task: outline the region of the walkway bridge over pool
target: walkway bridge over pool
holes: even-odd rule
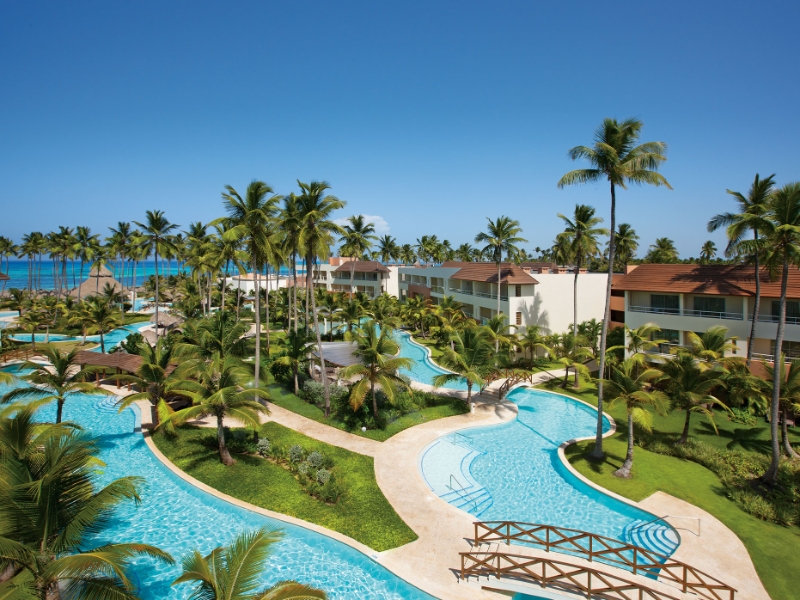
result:
[[[569,563],[544,557],[524,554],[524,547],[531,547],[571,555],[590,562],[596,562],[618,568],[677,589],[682,594],[690,594],[710,600],[734,600],[736,589],[693,567],[662,554],[622,541],[583,531],[546,525],[505,521],[474,522],[474,545],[479,549],[461,553],[461,579],[465,580],[471,576],[489,576],[538,584],[585,596],[630,600],[634,598],[661,600],[677,598],[664,590],[665,586],[649,586],[645,583],[626,579],[608,570]],[[481,544],[502,543],[520,545],[517,551],[480,551]]]

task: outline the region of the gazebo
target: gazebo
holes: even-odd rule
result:
[[[121,283],[116,280],[111,272],[105,266],[97,266],[91,269],[91,270],[88,278],[77,287],[70,291],[70,296],[77,298],[84,298],[101,294],[107,285],[111,285],[115,292],[120,293],[124,290]]]
[[[323,355],[326,363],[326,371],[329,367],[333,367],[333,381],[338,380],[338,370],[360,362],[355,353],[358,345],[354,342],[322,342]],[[318,353],[315,349],[312,353],[318,360]],[[328,374],[330,377],[331,373],[329,370]]]
[[[156,320],[156,314],[153,314],[150,319],[150,323],[157,325],[155,326],[166,330],[171,330],[184,322],[184,319],[176,315],[164,312],[160,312],[158,315],[158,323]]]

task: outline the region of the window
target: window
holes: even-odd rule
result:
[[[800,319],[800,301],[786,301],[786,313],[787,321],[794,319]],[[780,303],[776,300],[772,300],[772,316],[776,318],[780,317],[779,313]]]
[[[624,297],[626,291],[622,290],[618,290],[612,289],[611,292],[611,296],[614,297]]]
[[[725,312],[725,297],[711,297],[707,296],[705,297],[694,297],[694,310],[700,312],[721,313]]]
[[[800,342],[790,341],[784,340],[782,344],[782,353],[788,358],[797,359],[795,358],[800,358]],[[772,354],[775,355],[775,343],[772,339],[771,350]]]
[[[518,326],[522,325],[522,312],[516,312],[516,325]],[[517,286],[518,288],[521,286]]]
[[[625,315],[624,311],[614,310],[610,310],[610,318],[612,322],[620,323],[624,324],[625,320],[624,315]]]
[[[664,340],[668,343],[673,344],[679,344],[680,333],[678,330],[662,329],[661,331],[653,334],[651,339],[659,339]]]
[[[517,297],[521,297],[522,295],[522,286],[520,285],[515,285],[515,296]]]
[[[654,312],[669,314],[679,314],[679,297],[675,295],[651,294],[651,307]]]

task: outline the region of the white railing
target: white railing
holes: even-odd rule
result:
[[[473,293],[471,290],[467,290],[459,288],[449,287],[449,291],[462,294],[469,295],[473,295]]]
[[[475,292],[475,296],[483,298],[493,299],[497,300],[497,296],[496,294],[481,292]],[[501,301],[508,301],[508,296],[504,296],[500,296]]]
[[[628,312],[638,312],[652,314],[661,314],[666,315],[710,318],[730,320],[743,320],[743,313],[735,313],[697,310],[655,307],[645,306],[628,306]]]
[[[444,288],[441,286],[431,286],[431,291],[434,292],[442,294],[444,294]]]
[[[775,323],[779,323],[780,319],[778,316],[772,315],[764,315],[758,314],[758,322]],[[800,317],[793,317],[787,316],[785,319],[785,323],[788,324],[796,325],[800,324]],[[748,315],[748,320],[752,322],[752,314]]]

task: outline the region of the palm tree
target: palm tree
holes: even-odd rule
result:
[[[528,241],[519,235],[522,231],[517,220],[511,219],[505,216],[501,216],[494,221],[488,218],[487,231],[479,233],[475,238],[475,243],[486,243],[483,251],[491,255],[497,266],[497,315],[501,315],[501,266],[504,253],[509,260],[518,249],[516,244]],[[500,349],[496,341],[495,353]]]
[[[402,308],[405,318],[410,322],[419,326],[422,337],[426,337],[424,324],[425,318],[430,309],[430,303],[429,299],[419,295],[407,298]]]
[[[533,364],[536,349],[546,349],[546,347],[538,325],[528,325],[523,333],[519,335],[519,344],[524,351],[530,351],[531,355],[531,367]]]
[[[486,327],[468,327],[456,335],[454,348],[445,348],[442,355],[438,360],[440,364],[454,373],[438,375],[433,379],[434,386],[443,386],[448,382],[464,378],[466,382],[468,395],[467,402],[472,411],[472,387],[476,385],[481,387],[485,384],[484,376],[490,367],[494,358],[491,345],[491,338]]]
[[[36,350],[36,344],[35,333],[42,325],[46,320],[46,316],[39,308],[37,304],[33,304],[24,314],[16,319],[16,324],[27,332],[31,333],[31,338],[32,348],[35,353]]]
[[[775,379],[779,381],[781,386],[779,391],[781,438],[783,450],[790,459],[798,458],[798,453],[792,448],[788,434],[787,413],[791,411],[795,413],[800,412],[800,361],[792,360],[787,371],[786,366],[786,356],[782,355],[778,363],[781,372],[775,378],[775,364],[763,363],[767,374],[766,380],[762,380],[766,391],[772,397],[772,389]]]
[[[84,301],[81,313],[89,326],[88,331],[94,331],[98,332],[100,337],[101,353],[105,353],[105,345],[104,334],[119,326],[123,323],[123,318],[120,312],[109,299],[98,296],[94,296]]]
[[[62,354],[57,347],[46,345],[40,348],[40,354],[46,358],[49,364],[44,364],[29,362],[24,365],[23,369],[32,369],[32,372],[21,378],[33,385],[17,388],[8,393],[2,398],[2,402],[6,403],[23,398],[34,398],[48,402],[57,401],[56,423],[61,423],[64,403],[72,397],[83,395],[110,395],[109,391],[96,387],[88,382],[92,374],[90,370],[81,367],[77,362],[78,349],[74,348],[68,354]]]
[[[0,299],[0,306],[7,309],[17,311],[19,317],[21,317],[24,310],[30,306],[30,294],[26,289],[10,288],[8,295]]]
[[[769,229],[769,202],[774,186],[774,174],[762,180],[757,173],[746,198],[742,193],[729,190],[725,190],[736,199],[740,213],[723,213],[715,216],[708,222],[708,231],[714,231],[721,227],[725,226],[729,242],[725,252],[726,256],[739,255],[746,246],[741,243],[746,233],[751,230],[753,234],[753,244],[750,252],[746,252],[752,259],[754,265],[755,283],[755,297],[747,353],[747,363],[751,363],[760,306],[760,269],[759,260],[762,250],[761,239]]]
[[[10,239],[0,235],[0,267],[2,267],[2,261],[4,258],[6,263],[5,272],[7,276],[9,269],[9,260],[10,256],[16,256],[19,252],[19,247]],[[6,281],[4,278],[0,295],[5,292]]]
[[[616,224],[616,187],[627,189],[628,184],[664,186],[671,189],[669,183],[657,170],[665,160],[666,144],[662,142],[648,142],[637,145],[643,122],[632,117],[621,122],[607,117],[594,134],[594,147],[576,146],[567,153],[572,160],[585,159],[590,163],[591,168],[570,171],[562,177],[558,183],[559,188],[569,185],[590,183],[607,180],[610,186],[611,204],[609,227],[611,233],[608,245],[608,272],[603,323],[599,353],[600,357],[599,372],[604,373],[610,307],[611,289],[616,248],[615,242]],[[603,459],[603,379],[598,381],[598,415],[595,444],[590,457],[599,460]]]
[[[325,600],[326,596],[325,592],[291,581],[281,581],[267,589],[257,593],[259,579],[273,545],[281,540],[283,536],[282,531],[266,528],[251,531],[245,531],[238,535],[229,546],[216,548],[205,557],[196,550],[182,558],[183,573],[174,581],[173,585],[189,582],[198,582],[192,597],[208,600]]]
[[[208,361],[216,357],[224,358],[231,357],[238,359],[245,359],[248,354],[248,344],[244,336],[247,330],[247,325],[236,320],[235,315],[229,312],[218,311],[199,321],[189,321],[184,326],[182,341],[175,347],[177,355],[185,355]]]
[[[79,598],[115,598],[135,600],[138,596],[135,585],[126,575],[131,560],[143,556],[169,564],[174,562],[170,555],[153,546],[139,543],[108,544],[89,550],[84,550],[91,536],[102,530],[120,503],[131,500],[140,503],[139,489],[144,482],[139,477],[123,477],[99,488],[98,444],[83,433],[58,426],[31,424],[31,411],[23,407],[13,416],[0,418],[0,430],[25,433],[13,452],[3,452],[0,462],[0,479],[3,483],[4,500],[0,505],[0,562],[20,575],[0,585],[0,595],[5,598],[49,600],[62,597]]]
[[[364,402],[367,392],[371,395],[373,414],[376,420],[379,419],[376,394],[376,385],[379,385],[390,403],[394,403],[395,387],[408,388],[408,383],[396,373],[401,368],[411,369],[412,359],[401,357],[394,358],[400,349],[387,328],[378,328],[374,321],[370,321],[357,331],[356,340],[357,347],[354,354],[361,362],[345,368],[342,373],[342,377],[347,378],[360,375],[360,380],[352,386],[350,394],[350,403],[353,410],[358,410]]]
[[[718,325],[709,328],[701,334],[693,332],[687,332],[691,347],[687,351],[694,356],[702,370],[721,366],[728,368],[732,368],[744,362],[740,357],[726,356],[727,352],[736,352],[738,348],[734,338],[727,338],[728,328]]]
[[[621,223],[619,226],[615,235],[615,244],[616,250],[615,254],[617,263],[617,269],[624,272],[626,267],[634,257],[638,248],[638,243],[639,237],[629,223]]]
[[[574,306],[573,335],[577,337],[577,315],[578,277],[580,269],[590,260],[599,253],[599,249],[597,237],[601,235],[608,235],[608,229],[596,227],[603,222],[601,218],[595,216],[595,208],[585,205],[576,205],[572,218],[567,217],[560,213],[556,215],[566,223],[566,229],[560,234],[567,242],[570,257],[574,263],[575,272],[574,277],[573,302]]]
[[[400,247],[399,254],[399,258],[403,265],[409,265],[414,263],[416,259],[416,254],[414,248],[411,244],[404,244]]]
[[[776,360],[780,360],[783,350],[783,339],[785,334],[787,289],[790,266],[800,264],[800,182],[786,184],[770,196],[767,228],[765,232],[766,244],[771,250],[768,266],[772,271],[781,270],[781,294],[779,302],[779,317],[773,354]],[[778,433],[780,398],[780,383],[779,378],[781,369],[774,369],[770,415],[770,425],[772,440],[772,458],[770,466],[762,477],[762,481],[769,486],[776,486],[780,461],[780,451]]]
[[[703,244],[701,249],[700,256],[700,264],[709,264],[716,256],[717,248],[713,241],[709,240]]]
[[[399,248],[397,245],[395,238],[387,234],[378,239],[378,253],[381,261],[385,264],[397,259],[399,255]]]
[[[719,366],[709,369],[701,368],[694,356],[690,352],[679,351],[673,359],[666,361],[662,367],[663,374],[662,383],[673,407],[684,410],[686,414],[683,431],[677,444],[685,444],[688,439],[691,416],[693,412],[698,412],[704,415],[716,430],[713,411],[708,406],[715,405],[727,410],[727,406],[712,393],[716,389],[725,385],[723,377],[727,372]]]
[[[650,263],[665,264],[674,263],[678,261],[679,255],[673,240],[666,237],[656,239],[654,243],[649,247],[649,251],[645,257],[645,261]]]
[[[282,197],[275,194],[269,184],[254,179],[248,186],[244,198],[230,184],[225,187],[226,191],[222,193],[223,202],[228,213],[227,219],[212,220],[212,225],[221,222],[230,226],[226,234],[229,240],[244,240],[243,245],[248,256],[254,277],[255,291],[255,365],[261,365],[261,318],[259,272],[274,256],[275,246],[277,205]],[[254,388],[260,388],[259,369],[255,368]],[[269,325],[268,323],[267,339],[269,345]]]
[[[158,336],[159,308],[159,274],[158,261],[160,253],[168,252],[176,250],[169,234],[177,228],[177,224],[170,223],[164,216],[164,212],[159,210],[147,210],[145,223],[134,222],[144,230],[139,237],[140,246],[145,247],[153,251],[155,258],[155,304],[156,336]]]
[[[294,381],[294,391],[295,395],[299,395],[299,389],[298,372],[301,361],[307,360],[309,355],[313,350],[313,337],[309,336],[303,331],[290,331],[279,343],[281,354],[274,360],[279,364],[288,366],[292,369]]]
[[[648,322],[636,328],[630,328],[625,324],[625,337],[626,343],[624,347],[630,359],[641,367],[645,364],[645,353],[658,347],[662,344],[667,342],[667,340],[659,339],[655,336],[662,330],[656,323]],[[621,347],[617,346],[607,349],[610,351]]]
[[[306,259],[306,290],[313,290],[313,266],[318,258],[323,260],[328,258],[334,235],[342,235],[344,230],[331,219],[333,212],[344,207],[345,203],[334,196],[325,193],[331,186],[326,182],[315,182],[305,183],[298,181],[302,193],[299,198],[301,218],[299,246],[304,252]],[[317,312],[315,294],[311,293],[311,307],[317,340],[325,400],[325,418],[330,417],[330,396]]]
[[[264,390],[252,387],[252,371],[246,367],[238,360],[232,357],[222,358],[217,356],[211,361],[196,360],[182,365],[179,372],[191,375],[192,380],[184,382],[183,389],[192,400],[193,405],[173,413],[162,421],[162,425],[180,425],[191,419],[213,416],[216,420],[218,448],[221,462],[227,466],[234,464],[234,460],[231,456],[225,442],[224,421],[226,417],[231,417],[256,431],[260,425],[259,415],[269,415],[269,409],[252,399],[253,395],[265,401],[269,399],[269,394]]]
[[[353,280],[354,281],[355,262],[370,250],[373,240],[378,240],[377,236],[373,235],[375,231],[373,223],[365,223],[363,215],[358,215],[347,218],[348,224],[343,226],[344,232],[339,240],[342,244],[341,252],[342,256],[347,256],[351,258],[350,275],[350,282],[351,294],[355,292]]]
[[[622,362],[620,366],[611,368],[611,377],[606,381],[608,398],[611,405],[621,403],[625,405],[627,415],[628,437],[626,458],[622,466],[614,472],[614,476],[629,478],[631,474],[631,470],[634,456],[634,424],[648,432],[652,430],[652,423],[653,413],[646,408],[652,407],[661,414],[665,413],[664,407],[666,398],[663,392],[648,390],[649,383],[661,376],[661,371],[652,368],[639,372],[639,365],[634,361],[629,359]]]

